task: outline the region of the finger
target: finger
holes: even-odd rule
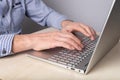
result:
[[[82,27],[84,27],[89,34],[91,36],[89,36],[91,39],[92,40],[96,39],[95,38],[95,33],[94,29],[83,24],[82,25],[81,23]]]
[[[61,47],[66,48],[70,50],[74,50],[75,48],[71,45],[67,43],[59,41],[56,40],[56,43],[55,43],[57,47]]]
[[[71,38],[73,38],[80,46],[80,47],[84,48],[84,47],[80,39],[77,38],[74,34],[70,33],[68,34],[71,34]]]
[[[92,28],[91,29],[95,37],[97,35],[95,30]]]
[[[77,44],[79,43],[77,43],[73,40],[70,38],[66,37],[62,37],[58,36],[57,38],[56,36],[56,40],[62,42],[69,44],[74,47],[74,48],[78,50],[82,50],[82,48]]]
[[[91,40],[94,40],[96,35],[96,33],[92,27],[91,30],[93,37],[92,35]]]
[[[59,35],[62,37],[64,37],[72,39],[74,41],[82,48],[84,47],[81,41],[75,36],[71,33],[63,33]]]
[[[81,26],[82,27],[86,30],[89,35],[92,36],[92,33],[89,27],[83,24],[80,24]]]
[[[90,40],[94,40],[96,35],[96,33],[93,28],[91,28],[89,27],[90,30],[92,34],[90,38],[92,39]]]
[[[92,40],[96,39],[94,37],[94,33],[92,29],[93,28],[88,27],[88,30],[90,34],[90,39]]]
[[[90,35],[85,28],[80,25],[78,27],[74,27],[75,31],[81,32],[83,34],[88,37],[90,36]]]

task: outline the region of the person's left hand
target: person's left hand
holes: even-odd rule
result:
[[[75,31],[81,32],[83,34],[88,37],[90,37],[91,40],[94,40],[95,38],[96,33],[94,29],[93,28],[86,25],[78,22],[74,22],[67,20],[66,20],[62,22],[62,31],[72,32]]]

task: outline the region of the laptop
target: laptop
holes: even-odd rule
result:
[[[113,2],[111,6],[111,8],[107,16],[107,18],[102,31],[99,35],[100,36],[96,36],[96,39],[93,41],[90,40],[90,39],[79,32],[74,32],[73,34],[80,39],[85,47],[82,51],[74,50],[70,50],[63,48],[59,47],[59,48],[50,49],[39,52],[35,51],[30,51],[28,55],[30,57],[47,62],[52,64],[58,66],[71,70],[81,73],[86,74],[93,68],[96,64],[97,63],[114,47],[118,42],[120,37],[120,0],[113,0]]]

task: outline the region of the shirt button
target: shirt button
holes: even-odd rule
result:
[[[2,15],[3,19],[5,16],[6,15]]]
[[[2,52],[4,54],[6,54],[6,50],[4,48]]]
[[[13,8],[16,6],[12,5],[12,9]]]

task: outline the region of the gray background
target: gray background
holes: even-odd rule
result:
[[[43,0],[47,5],[59,12],[67,16],[68,16],[69,19],[71,19],[75,21],[81,22],[88,25],[92,27],[97,31],[99,32],[101,31],[106,19],[112,4],[113,0]],[[25,19],[23,28],[23,32],[26,32],[27,33],[35,31],[43,28],[44,27],[40,28],[37,26],[39,25],[37,25],[32,21],[28,19]]]

